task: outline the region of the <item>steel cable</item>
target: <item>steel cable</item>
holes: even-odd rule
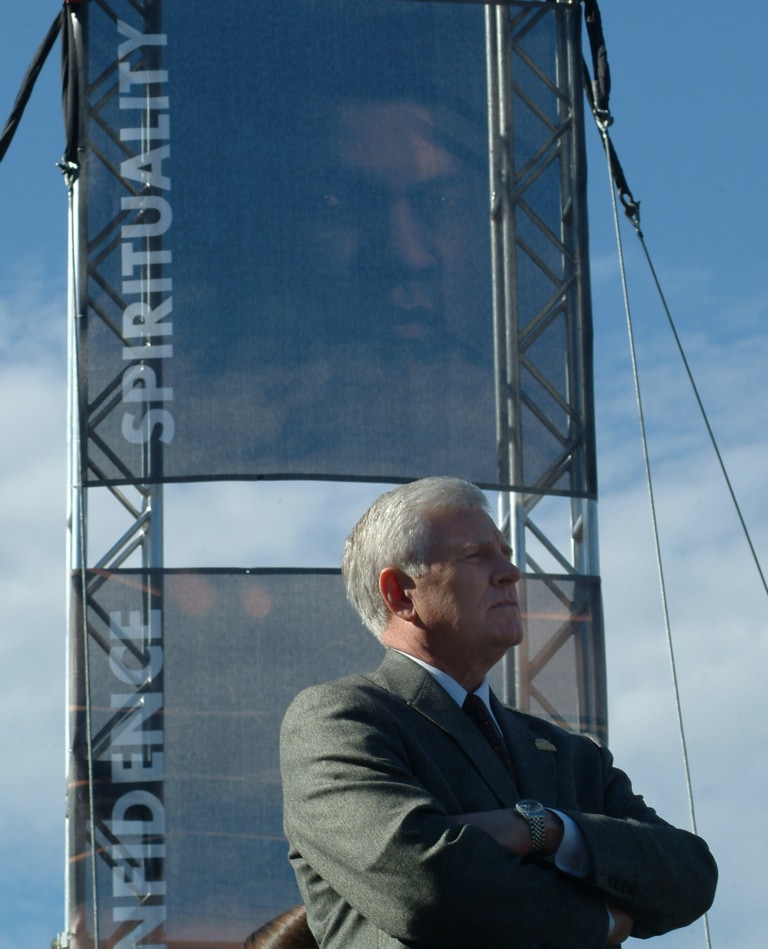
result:
[[[619,263],[635,391],[639,420],[652,527],[667,647],[670,663],[679,736],[682,750],[683,765],[692,833],[698,833],[690,766],[670,618],[654,493],[636,351],[623,248],[613,172],[613,149],[608,136],[607,123],[597,120],[606,155]],[[703,919],[706,947],[712,948],[708,917],[705,913]],[[643,240],[639,227],[639,214],[633,216],[626,214],[632,220],[639,237]],[[707,427],[712,438],[711,429],[707,421]],[[703,413],[703,405],[699,399],[699,405]],[[679,345],[679,337],[674,333]],[[665,304],[670,322],[671,318]]]

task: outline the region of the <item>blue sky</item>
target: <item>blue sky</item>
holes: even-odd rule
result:
[[[768,135],[764,95],[768,7],[760,0],[675,0],[601,0],[613,80],[611,133],[635,197],[641,200],[643,231],[759,556],[768,561],[768,512],[763,497],[768,459],[765,382],[768,365],[768,297],[764,265],[768,195],[761,179]],[[66,195],[56,164],[63,149],[57,46],[41,78],[16,139],[0,170],[0,438],[5,448],[0,457],[0,749],[4,778],[0,796],[0,887],[3,907],[0,949],[45,946],[63,924],[66,437]],[[720,863],[722,884],[709,920],[714,947],[762,949],[765,847],[760,831],[768,785],[766,742],[761,724],[768,712],[768,644],[765,597],[632,228],[621,222],[672,627],[699,825]],[[608,655],[611,747],[639,790],[668,819],[686,826],[688,811],[660,601],[605,166],[596,132],[588,125],[600,502],[600,540]],[[28,0],[5,6],[0,44],[0,123],[5,121],[25,69],[60,5],[46,0]],[[318,525],[319,541],[307,555],[315,566],[333,563],[338,543],[371,492],[352,489],[344,522]],[[655,942],[671,949],[704,946],[703,928],[699,924]],[[230,513],[245,486],[233,486],[214,512],[220,526]],[[314,506],[325,488],[290,502]],[[189,556],[216,557],[216,538],[208,535],[209,548]],[[267,503],[281,504],[289,490],[284,486]]]

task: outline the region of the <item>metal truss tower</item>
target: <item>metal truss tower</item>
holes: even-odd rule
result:
[[[498,482],[512,487],[499,495],[501,518],[520,567],[547,592],[549,600],[527,604],[528,612],[553,617],[544,636],[519,651],[506,677],[509,699],[521,708],[605,733],[606,714],[596,517],[596,475],[591,363],[591,338],[579,2],[524,1],[486,6],[492,256],[497,393]],[[123,228],[143,229],[144,263],[130,271],[132,302],[139,282],[141,306],[148,312],[161,304],[168,259],[153,208],[153,186],[126,179],[121,164],[139,157],[156,132],[155,113],[164,96],[163,44],[143,45],[141,66],[146,120],[143,136],[126,136],[117,122],[122,97],[133,97],[118,60],[98,71],[89,60],[87,2],[78,11],[73,8],[81,95],[82,166],[71,187],[70,397],[71,499],[69,538],[72,663],[81,670],[70,676],[69,704],[74,710],[68,745],[81,765],[72,771],[86,795],[94,780],[93,766],[104,731],[95,735],[89,724],[89,653],[109,651],[109,621],[98,599],[107,575],[129,565],[146,573],[144,602],[135,626],[161,642],[163,629],[153,629],[150,572],[163,568],[163,462],[161,441],[150,439],[119,457],[100,433],[121,405],[125,372],[92,374],[83,365],[88,334],[95,332],[115,346],[118,364],[129,357],[134,384],[163,388],[161,372],[142,358],[126,331],[126,271],[119,261]],[[110,848],[109,828],[70,826],[68,846],[71,866],[68,888],[86,892],[85,867],[71,857]],[[577,657],[577,716],[562,708],[562,697],[549,689],[550,674],[566,651]],[[108,177],[114,198],[110,209],[87,208],[83,190],[89,177]],[[131,10],[140,11],[145,35],[162,36],[162,0],[134,0]],[[540,44],[537,29],[555,6],[559,8],[555,54]],[[98,0],[99,13],[119,22],[122,3]],[[525,451],[529,438],[549,447],[540,459]],[[521,113],[537,135],[521,134]]]
[[[605,722],[596,502],[596,472],[591,359],[591,323],[580,44],[580,5],[564,4],[569,10],[559,23],[554,64],[541,56],[536,43],[536,29],[547,12],[544,2],[516,6],[489,6],[487,16],[494,294],[499,385],[498,410],[501,481],[525,488],[500,496],[500,512],[518,563],[529,574],[542,576],[555,599],[567,605],[571,616],[590,615],[591,626],[570,622],[555,627],[532,655],[530,642],[515,653],[513,701],[522,708],[565,720],[540,684],[545,668],[566,645],[575,647],[580,674],[581,720]],[[553,445],[540,465],[526,453],[526,438],[531,433]],[[539,130],[532,140],[523,139],[519,131],[523,113],[537,118],[524,124]],[[577,604],[563,580],[575,580]]]

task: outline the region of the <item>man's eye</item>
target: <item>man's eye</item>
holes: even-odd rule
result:
[[[329,210],[334,210],[343,206],[344,202],[342,198],[339,194],[332,192],[326,192],[320,196],[320,203],[323,208]]]
[[[355,197],[349,194],[345,190],[333,188],[317,193],[314,199],[313,212],[320,224],[343,224],[354,223],[359,216],[360,206]]]
[[[437,208],[444,207],[450,207],[459,203],[459,199],[456,197],[448,194],[437,193],[424,196],[423,200],[426,205]]]
[[[463,207],[467,203],[461,196],[448,193],[434,192],[428,192],[416,196],[412,201],[415,208],[426,214],[438,214],[445,213],[457,210]]]

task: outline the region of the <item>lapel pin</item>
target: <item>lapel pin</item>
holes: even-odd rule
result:
[[[546,739],[541,738],[537,738],[534,742],[536,749],[540,751],[554,752],[558,751],[557,750],[556,746]]]

